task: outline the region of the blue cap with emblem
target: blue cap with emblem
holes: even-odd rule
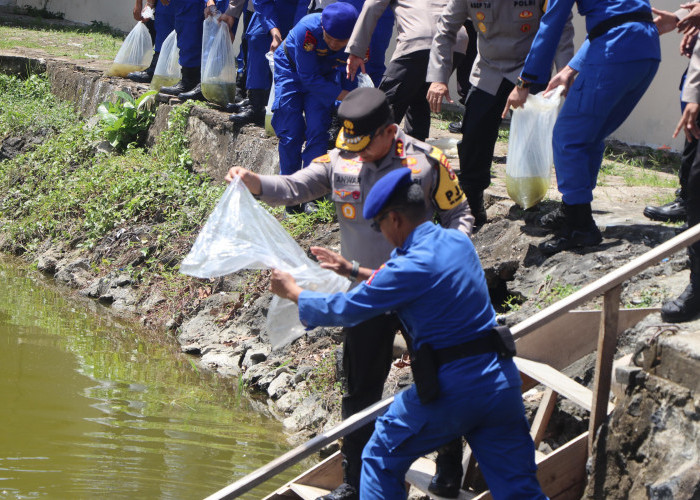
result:
[[[321,15],[321,21],[324,31],[330,36],[339,40],[345,40],[349,39],[359,15],[356,9],[352,4],[345,2],[336,2],[324,8]]]
[[[363,207],[363,216],[367,221],[377,216],[386,205],[394,193],[400,188],[411,184],[411,170],[405,167],[401,167],[390,172],[376,182],[368,194]]]

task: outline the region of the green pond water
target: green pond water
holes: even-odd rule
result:
[[[73,293],[57,287],[34,271],[22,271],[15,261],[0,258],[0,499],[19,498],[78,499],[200,499],[240,478],[290,449],[278,422],[254,411],[250,400],[230,389],[236,382],[196,371],[189,358],[172,345],[157,341],[158,336],[107,316],[103,308],[90,301],[67,298]],[[245,498],[259,498],[299,473],[299,466],[248,494]]]

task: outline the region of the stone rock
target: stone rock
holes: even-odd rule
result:
[[[267,389],[268,396],[274,400],[278,399],[287,392],[293,377],[288,373],[281,373],[270,383]]]
[[[308,365],[301,365],[297,370],[293,380],[295,384],[297,384],[306,379],[309,374],[313,371],[313,367]]]
[[[242,378],[242,382],[250,386],[257,385],[257,382],[269,371],[269,367],[262,364],[258,364],[246,370],[243,374]]]
[[[268,387],[273,380],[283,373],[289,373],[290,371],[287,366],[282,366],[271,370],[264,376],[258,382],[259,386]]]
[[[74,288],[84,288],[91,280],[89,260],[82,258],[70,262],[63,266],[59,266],[55,275],[56,280]]]
[[[54,249],[50,249],[43,253],[38,257],[37,262],[37,267],[39,270],[48,274],[55,274],[60,257],[60,252]]]
[[[303,396],[299,392],[295,391],[288,391],[281,395],[275,402],[277,409],[285,414],[290,414],[303,399]]]
[[[318,426],[324,422],[328,417],[327,411],[322,408],[319,395],[311,395],[302,401],[302,402],[293,412],[289,417],[283,420],[283,425],[284,429],[290,432],[295,432],[302,429],[309,429]]]
[[[225,376],[233,377],[238,375],[241,371],[240,367],[238,366],[236,358],[232,357],[229,349],[222,345],[220,350],[210,348],[209,351],[203,353],[201,360],[201,363],[209,368],[214,370]]]
[[[269,345],[259,343],[255,346],[248,349],[245,354],[242,365],[246,369],[252,366],[262,362],[266,360],[271,352],[271,346]]]

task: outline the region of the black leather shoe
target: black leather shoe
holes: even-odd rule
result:
[[[189,91],[180,93],[178,97],[181,101],[194,100],[204,101],[206,100],[202,93],[201,88],[201,84],[198,83],[194,88]]]
[[[672,202],[657,207],[653,206],[647,206],[643,211],[644,216],[652,220],[666,222],[664,221],[677,222],[686,220],[687,216],[687,206],[686,201],[680,198],[678,198]]]
[[[326,495],[317,498],[316,500],[359,500],[359,495],[357,489],[349,484],[343,482],[341,485]]]
[[[224,107],[224,111],[231,113],[238,113],[251,104],[248,97],[237,102],[229,103]]]
[[[565,229],[559,234],[547,241],[540,244],[538,247],[543,254],[547,255],[552,255],[569,249],[587,247],[598,245],[602,240],[602,235],[596,225],[594,224],[586,229]]]
[[[181,67],[182,78],[179,82],[172,86],[167,87],[163,87],[159,90],[161,94],[176,96],[180,97],[180,94],[189,92],[199,86],[200,82],[200,67]]]
[[[456,498],[459,496],[460,486],[458,482],[453,482],[449,483],[441,481],[438,475],[434,475],[428,487],[428,491],[433,494],[441,497],[450,498]]]
[[[265,120],[266,90],[262,89],[249,89],[248,93],[250,105],[242,108],[240,112],[236,114],[232,114],[229,118],[229,120],[240,125],[253,124],[264,128]]]
[[[159,52],[155,52],[153,56],[152,61],[149,67],[145,70],[136,72],[132,72],[127,75],[127,78],[135,82],[142,83],[150,83],[152,79],[159,56]]]
[[[448,127],[448,131],[455,134],[460,134],[462,131],[462,121],[458,121],[460,122],[453,122],[449,123]]]
[[[700,315],[700,286],[695,286],[691,277],[691,282],[680,296],[663,304],[661,311],[661,317],[663,321],[674,323],[689,321]],[[696,280],[700,285],[700,279],[696,279]]]
[[[428,487],[428,491],[438,496],[449,498],[457,498],[459,494],[463,473],[462,462],[462,439],[458,438],[438,448],[436,460],[436,472],[431,481]]]
[[[484,203],[483,192],[482,190],[477,190],[467,189],[465,192],[470,209],[471,212],[475,219],[474,228],[479,228],[487,222],[487,215]]]

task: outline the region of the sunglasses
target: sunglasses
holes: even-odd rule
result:
[[[381,232],[381,228],[380,227],[381,221],[385,219],[388,216],[389,212],[389,211],[385,212],[381,215],[375,218],[374,219],[372,223],[370,225],[373,230],[377,232]]]

